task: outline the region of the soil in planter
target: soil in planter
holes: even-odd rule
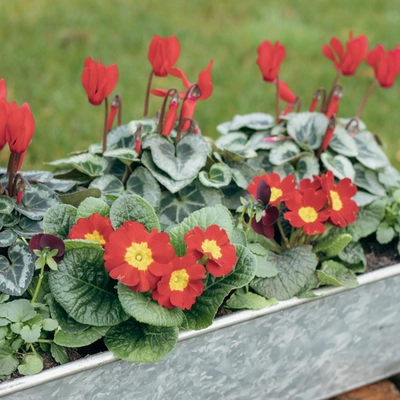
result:
[[[374,234],[361,240],[362,247],[363,247],[367,263],[366,273],[395,264],[400,262],[400,256],[397,250],[397,245],[398,239],[395,239],[391,242],[387,244],[378,244]],[[68,356],[70,362],[96,354],[107,350],[102,340],[100,340],[91,345],[77,349],[66,348]],[[44,369],[48,369],[59,365],[48,353],[41,353],[44,363]],[[11,380],[22,376],[17,371],[12,374],[10,378],[0,379],[0,382]],[[231,313],[231,311],[222,307],[218,310],[217,317]]]

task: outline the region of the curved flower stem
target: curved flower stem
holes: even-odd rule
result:
[[[158,127],[157,129],[159,134],[161,134],[162,130],[163,130],[165,110],[167,101],[168,100],[170,95],[173,95],[179,92],[176,90],[178,89],[172,88],[168,90],[165,96],[162,104],[161,111],[159,117]]]
[[[359,118],[361,115],[367,101],[372,91],[375,87],[377,85],[378,81],[376,78],[369,88],[355,116],[357,118]]]
[[[108,113],[108,97],[105,97],[105,116],[104,121],[103,138],[102,153],[103,155],[107,148],[107,133]]]
[[[133,172],[131,167],[132,163],[131,165],[126,165],[126,166],[123,178],[122,179],[122,183],[125,187],[125,185],[129,177],[132,173]]]
[[[338,70],[331,87],[331,89],[328,95],[325,100],[325,101],[321,110],[321,112],[326,112],[329,106],[335,89],[339,78],[341,74],[341,72],[342,71]]]
[[[122,122],[122,97],[119,93],[118,95],[117,93],[119,106],[118,109],[118,114],[117,125],[120,126],[121,126]]]
[[[42,282],[44,275],[44,271],[45,263],[43,263],[41,268],[37,284],[35,290],[34,294],[31,300],[31,303],[34,303],[36,300],[39,293]]]
[[[146,92],[144,110],[144,117],[147,117],[148,113],[149,100],[151,84],[152,83],[152,79],[154,75],[154,71],[152,70],[149,77]]]
[[[276,87],[276,117],[275,119],[277,125],[279,122],[280,108],[279,83],[279,78],[277,77],[275,81]]]
[[[278,228],[283,239],[286,249],[289,249],[291,247],[289,241],[286,236],[283,229],[280,219],[278,218],[277,222]]]

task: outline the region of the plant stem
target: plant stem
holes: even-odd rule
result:
[[[340,74],[341,76],[341,72],[342,71],[338,70],[331,87],[331,89],[328,95],[321,111],[325,113],[327,110],[330,104],[335,87],[338,81]]]
[[[369,88],[355,116],[357,118],[359,118],[361,115],[367,101],[372,91],[375,87],[377,85],[378,81],[376,78]]]
[[[280,219],[278,218],[277,222],[278,228],[282,237],[286,248],[289,249],[291,247],[289,242],[284,232]]]
[[[42,282],[44,275],[44,270],[45,264],[44,262],[41,268],[37,284],[35,290],[34,294],[31,300],[31,303],[34,303],[36,300],[39,293]]]
[[[277,125],[279,122],[280,108],[279,83],[279,78],[277,77],[275,82],[276,86],[276,117],[275,119]]]
[[[39,343],[53,343],[53,340],[47,339],[37,339],[36,342]]]
[[[144,117],[147,117],[148,113],[149,100],[150,92],[151,85],[153,76],[154,74],[153,70],[152,70],[149,77],[148,81],[148,85],[147,85],[145,101],[144,110]]]
[[[103,140],[102,153],[103,155],[107,148],[107,131],[108,113],[108,97],[106,97],[105,100],[105,116],[104,121],[103,136]]]
[[[119,94],[117,94],[118,98],[119,105],[118,110],[117,125],[120,126],[121,126],[122,122],[122,96]]]

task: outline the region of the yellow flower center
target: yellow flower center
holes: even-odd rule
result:
[[[271,194],[270,201],[272,202],[281,197],[283,193],[281,189],[273,187],[271,187],[270,190],[271,190]]]
[[[99,243],[103,246],[106,242],[103,236],[96,230],[95,229],[92,233],[88,233],[84,235],[84,239],[87,240],[94,241]]]
[[[215,240],[211,240],[205,239],[203,243],[202,244],[202,248],[203,252],[208,253],[210,253],[213,259],[218,259],[222,256],[221,249],[217,244]]]
[[[130,247],[127,247],[124,259],[129,264],[133,267],[139,269],[137,270],[146,271],[151,263],[153,263],[152,250],[148,246],[146,242],[137,243],[133,242]]]
[[[181,269],[173,272],[170,279],[169,284],[171,291],[182,291],[187,287],[189,280],[189,276],[185,269]]]
[[[307,223],[309,223],[313,222],[318,219],[318,214],[314,208],[312,207],[303,207],[299,209],[298,213],[301,219]]]
[[[339,211],[342,209],[343,205],[339,195],[336,191],[332,191],[331,189],[330,194],[332,202],[332,209],[335,211]]]

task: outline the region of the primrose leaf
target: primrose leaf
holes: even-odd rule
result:
[[[324,261],[320,270],[317,271],[317,275],[321,285],[338,286],[342,286],[350,288],[358,287],[358,282],[355,273],[347,268],[342,264],[331,260],[328,261]]]
[[[128,317],[122,308],[114,288],[116,282],[109,278],[108,272],[104,267],[103,250],[92,248],[78,248],[66,252],[63,259],[58,266],[58,271],[51,272],[49,276],[49,283],[51,291],[55,299],[69,315],[71,317],[82,324],[98,326],[109,326],[118,324],[127,319]]]
[[[171,352],[176,346],[179,332],[177,327],[157,327],[140,323],[132,319],[109,329],[104,339],[107,348],[116,356],[121,359],[133,362],[155,362],[161,359]]]
[[[341,261],[345,264],[347,268],[351,269],[354,273],[360,273],[365,272],[367,262],[365,256],[364,251],[360,242],[352,242],[346,246],[338,255]]]
[[[63,364],[65,364],[69,362],[69,359],[65,349],[61,346],[57,345],[56,343],[52,342],[50,345],[50,349],[52,357],[56,360],[55,361],[62,365]]]
[[[351,235],[347,234],[339,234],[341,235],[336,235],[328,238],[320,242],[314,246],[313,250],[315,253],[320,252],[324,253],[324,257],[331,258],[339,254],[352,240]]]
[[[255,293],[249,292],[245,292],[239,289],[233,293],[233,294],[228,300],[225,306],[226,308],[231,309],[237,310],[242,309],[254,309],[252,310],[262,309],[279,303],[276,299],[267,299]]]
[[[277,275],[271,278],[256,278],[250,283],[250,287],[258,293],[268,299],[275,298],[278,300],[285,300],[290,298],[297,294],[306,284],[313,274],[317,266],[317,259],[310,246],[295,247],[285,251],[279,255],[269,252],[268,260],[275,266],[278,271]]]
[[[150,297],[152,295],[138,292],[133,292],[129,287],[124,285],[119,282],[118,285],[118,295],[122,305],[126,313],[134,317],[137,321],[155,326],[172,327],[181,325],[183,321],[183,313],[181,309],[175,307],[171,310],[161,306]]]
[[[109,329],[109,326],[104,327],[92,326],[87,329],[83,331],[76,333],[66,333],[61,330],[57,331],[54,337],[54,342],[60,346],[71,347],[77,348],[90,345],[100,339],[106,334]]]
[[[110,208],[108,204],[102,200],[97,198],[89,197],[82,201],[77,210],[77,216],[76,214],[77,219],[82,218],[89,218],[94,212],[104,217],[108,217],[110,212]]]
[[[77,210],[74,206],[65,204],[61,204],[49,208],[44,216],[43,222],[44,224],[44,229],[46,233],[58,236],[63,239],[67,238],[71,228],[76,223],[77,215]]]

